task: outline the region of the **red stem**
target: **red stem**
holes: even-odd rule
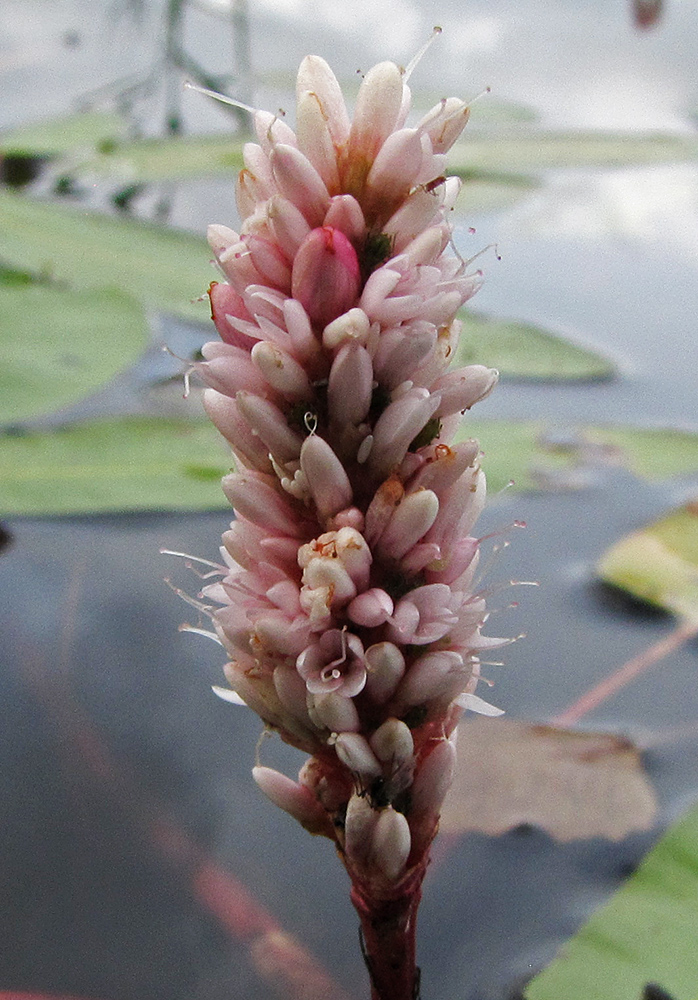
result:
[[[409,891],[393,899],[368,899],[356,885],[352,889],[351,898],[360,918],[362,949],[371,982],[371,1000],[417,1000],[419,993],[419,971],[416,964],[416,934],[417,912],[421,898],[421,877],[416,886],[411,886]]]

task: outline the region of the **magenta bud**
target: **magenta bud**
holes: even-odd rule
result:
[[[313,322],[322,328],[355,305],[360,287],[360,272],[358,258],[352,244],[342,232],[329,226],[325,226],[311,231],[302,243],[294,260],[292,274],[292,294],[304,307]]]

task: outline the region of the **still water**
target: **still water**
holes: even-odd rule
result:
[[[214,700],[208,686],[220,680],[221,652],[201,638],[176,632],[190,613],[161,582],[167,571],[195,589],[156,554],[161,546],[213,557],[227,513],[15,520],[8,525],[14,539],[0,559],[3,708],[0,835],[2,842],[0,986],[115,1000],[268,997],[271,988],[257,977],[245,946],[228,934],[191,887],[198,850],[238,877],[285,928],[293,931],[351,996],[363,995],[356,929],[342,873],[326,844],[315,842],[260,798],[248,775],[260,726],[250,714]],[[480,311],[541,323],[612,355],[620,369],[616,381],[580,386],[504,385],[480,409],[481,415],[548,419],[554,427],[586,420],[695,427],[698,410],[698,172],[692,164],[550,172],[541,187],[503,213],[458,217],[456,241],[466,255],[496,240],[503,260],[485,259],[486,283],[476,302]],[[628,3],[438,3],[271,0],[250,5],[256,103],[267,108],[290,105],[286,80],[309,49],[326,56],[346,79],[382,57],[406,62],[438,22],[445,32],[415,73],[414,89],[473,95],[489,84],[497,97],[532,107],[546,126],[692,131],[698,39],[698,2],[670,0],[653,29],[636,31]],[[599,709],[584,725],[631,733],[650,747],[646,759],[662,805],[657,831],[611,845],[598,840],[561,846],[539,831],[461,838],[430,872],[420,921],[424,1000],[507,1000],[621,881],[665,824],[696,796],[695,737],[678,742],[669,732],[698,718],[694,642]],[[515,718],[549,719],[604,675],[671,629],[673,623],[611,596],[592,581],[594,560],[616,539],[690,494],[696,481],[649,486],[618,470],[605,470],[585,492],[505,495],[493,502],[483,519],[483,532],[521,519],[529,523],[489,571],[493,583],[516,578],[540,582],[495,619],[497,634],[528,634],[506,652],[507,667],[492,667],[493,699]],[[85,92],[153,66],[161,35],[162,3],[3,0],[0,10],[0,70],[4,87],[0,127],[64,112]],[[235,225],[232,184],[184,185],[174,196],[173,223],[199,231],[211,220]],[[231,41],[202,10],[187,24],[192,51],[223,67]],[[193,94],[182,103],[189,128],[223,128],[220,112]],[[268,745],[264,762],[298,766],[291,751]],[[156,101],[142,112],[145,127],[154,128],[161,110]]]

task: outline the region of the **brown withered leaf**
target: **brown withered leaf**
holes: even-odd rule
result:
[[[457,768],[452,788],[446,800],[439,829],[454,834],[473,832],[498,835],[525,823],[539,827],[561,842],[600,836],[615,841],[652,826],[657,807],[653,789],[644,771],[638,750],[631,741],[611,734],[577,731],[513,720],[477,718],[460,725]]]

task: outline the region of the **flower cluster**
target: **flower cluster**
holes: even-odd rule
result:
[[[479,544],[470,532],[486,498],[477,441],[453,442],[462,413],[492,390],[498,373],[479,365],[450,370],[461,328],[455,312],[476,292],[480,280],[449,248],[452,233],[447,218],[459,189],[459,179],[445,177],[445,155],[468,121],[469,106],[454,98],[442,101],[412,127],[406,124],[411,98],[401,70],[390,61],[376,65],[363,79],[351,121],[336,79],[324,59],[306,57],[298,73],[296,131],[271,113],[254,113],[258,143],[247,143],[237,189],[241,232],[215,224],[208,237],[225,280],[210,286],[212,313],[221,341],[205,345],[199,371],[208,385],[204,399],[209,416],[233,448],[238,469],[222,481],[237,518],[223,537],[227,574],[203,592],[221,605],[214,614],[217,631],[231,658],[225,672],[233,691],[287,741],[310,755],[296,782],[264,766],[253,769],[262,791],[312,831],[332,838],[351,876],[358,910],[417,895],[454,761],[453,731],[465,707],[490,710],[475,694],[481,650],[503,642],[481,636],[486,604],[473,587]]]

